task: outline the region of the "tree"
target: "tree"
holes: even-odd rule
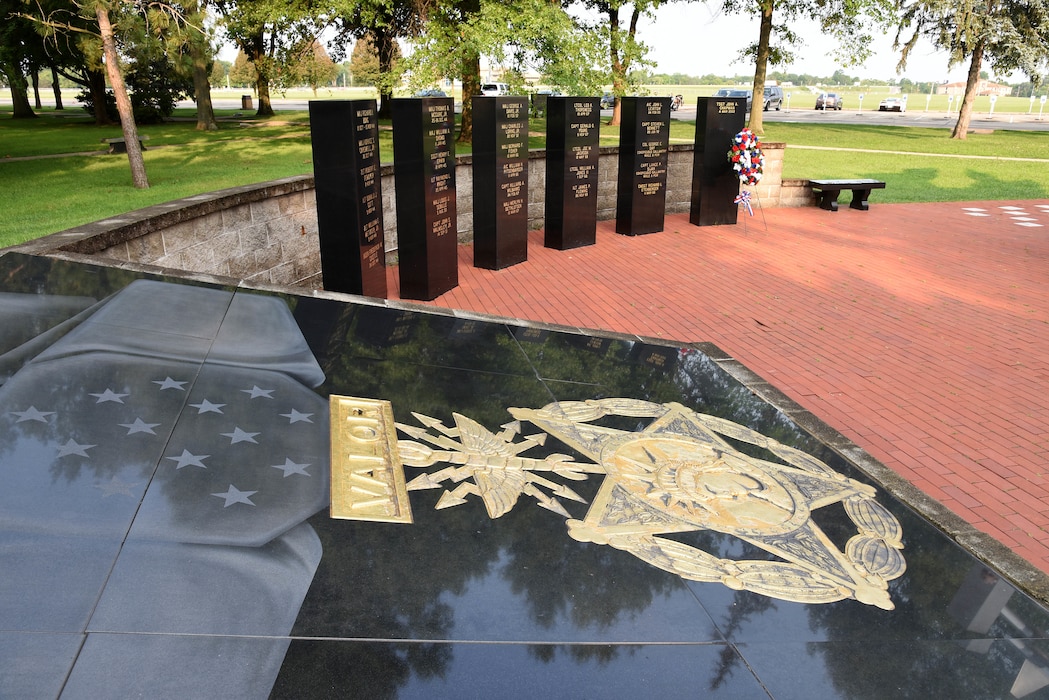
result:
[[[5,18],[0,25],[0,72],[5,77],[11,93],[13,109],[12,117],[16,119],[29,119],[37,117],[28,98],[29,82],[27,78],[30,72],[35,72],[36,58],[42,45],[42,41],[33,23],[26,18],[9,16],[19,9],[16,3],[9,0],[1,0],[0,5],[0,17]]]
[[[98,2],[92,7],[74,3],[39,4],[34,7],[41,13],[36,16],[19,11],[13,19],[22,19],[30,21],[57,47],[64,43],[73,43],[73,35],[78,36],[78,48],[94,65],[103,64],[113,90],[126,144],[133,184],[138,188],[149,188],[131,104],[125,84],[121,59],[111,13],[113,9],[104,2]],[[100,95],[93,90],[91,95],[100,97],[103,108],[105,103],[104,84]],[[133,11],[117,17],[122,19],[137,14]]]
[[[635,0],[631,3],[623,0],[586,0],[585,4],[601,13],[605,18],[603,31],[608,53],[608,64],[610,69],[612,89],[615,100],[612,117],[609,124],[618,125],[621,120],[621,98],[626,95],[633,82],[630,78],[632,69],[643,66],[647,48],[637,40],[637,24],[642,17],[652,17],[655,9],[659,4],[658,0]],[[631,7],[625,30],[622,25],[627,7]]]
[[[104,80],[98,68],[103,69],[109,79],[120,120],[134,186],[141,189],[149,187],[132,103],[125,79],[124,58],[134,57],[139,74],[150,72],[140,91],[139,100],[159,113],[173,108],[178,92],[177,68],[170,58],[180,56],[180,43],[187,25],[183,7],[158,1],[149,5],[101,0],[89,5],[78,0],[41,0],[22,9],[31,8],[39,14],[18,13],[15,17],[33,22],[54,50],[56,56],[78,55],[89,85],[97,122],[103,122],[98,115],[106,112],[107,99]]]
[[[298,60],[291,67],[298,80],[310,86],[315,97],[320,85],[331,85],[337,74],[338,69],[321,43],[314,39],[300,48]]]
[[[109,9],[100,3],[95,10],[98,23],[107,72],[116,100],[134,186],[140,189],[148,188],[149,184],[141,151],[140,143],[131,105],[125,86],[114,33],[109,14]]]
[[[1007,74],[1020,69],[1037,85],[1049,65],[1049,0],[913,0],[903,6],[895,46],[902,49],[899,69],[903,70],[910,52],[920,37],[924,36],[949,53],[951,67],[969,59],[966,86],[958,119],[950,136],[954,139],[966,139],[978,84],[986,61],[997,74]],[[909,31],[910,37],[900,40]]]
[[[370,45],[377,58],[377,71],[368,83],[377,86],[379,93],[378,117],[389,118],[392,114],[393,89],[400,81],[403,75],[400,49],[397,39],[416,36],[420,26],[419,5],[413,0],[370,0],[366,2],[352,2],[337,5],[335,12],[338,31],[336,45],[345,46],[351,37],[357,39],[354,48],[354,56],[363,41]],[[354,68],[354,81],[358,78]]]
[[[760,18],[758,40],[740,53],[755,60],[755,68],[752,86],[754,97],[748,127],[758,134],[763,134],[762,99],[769,64],[776,65],[788,64],[793,58],[790,47],[800,43],[800,38],[789,28],[789,23],[801,18],[809,18],[819,23],[822,34],[837,40],[838,47],[834,54],[839,61],[848,66],[860,64],[870,55],[874,32],[888,24],[893,15],[893,0],[724,0],[723,9],[730,13],[757,13]],[[772,43],[775,35],[782,43]],[[778,23],[773,19],[779,17]]]
[[[463,88],[463,103],[458,141],[470,141],[472,137],[472,97],[480,93],[480,62],[483,55],[491,64],[509,67],[509,74],[522,73],[525,66],[572,86],[585,85],[593,86],[594,67],[586,63],[592,59],[593,34],[578,32],[579,27],[560,5],[543,0],[449,0],[432,7],[426,17],[425,30],[414,44],[409,62],[412,85],[432,84],[444,77],[461,76]]]
[[[243,50],[239,50],[235,58],[228,71],[228,77],[232,85],[240,87],[251,87],[256,85],[258,78],[258,74],[253,63],[248,58]]]
[[[119,20],[121,30],[115,29],[123,77],[129,96],[135,121],[138,125],[161,122],[172,114],[178,101],[192,93],[194,86],[190,55],[186,45],[191,39],[190,33],[154,24],[148,16],[125,14]],[[111,109],[113,119],[117,118],[116,99],[110,94],[105,97],[106,109]],[[93,107],[94,95],[84,98],[85,106]]]
[[[288,85],[293,73],[289,69],[302,45],[315,39],[326,22],[314,5],[307,0],[217,0],[216,7],[221,14],[226,32],[253,65],[256,72],[255,84],[258,101],[257,116],[273,116],[270,87],[279,89]]]
[[[21,4],[23,10],[34,9],[35,14],[23,13],[20,17],[34,24],[43,44],[47,65],[58,75],[83,88],[83,94],[89,96],[96,125],[109,125],[115,121],[116,115],[111,117],[107,109],[106,84],[101,59],[101,49],[96,20],[93,15],[83,11],[70,0],[38,0],[31,5]]]
[[[11,93],[13,110],[11,118],[20,119],[31,119],[37,116],[28,98],[28,82],[20,67],[20,62],[16,59],[0,56],[0,68],[5,76]],[[6,53],[1,48],[0,53]]]
[[[188,21],[197,27],[197,31],[188,33],[185,38],[185,46],[191,65],[190,69],[192,74],[194,99],[197,106],[197,119],[196,130],[201,131],[213,131],[218,129],[210,92],[210,65],[214,55],[214,50],[208,37],[203,28],[204,11],[200,0],[192,0],[188,5]]]
[[[379,58],[371,34],[366,34],[355,42],[350,58],[349,67],[354,85],[375,85],[380,75]]]
[[[230,83],[230,74],[233,63],[226,61],[217,59],[212,62],[209,77],[209,84],[213,86],[228,87]]]
[[[52,65],[49,66],[52,80],[51,84],[55,99],[55,107],[56,111],[64,109],[61,90],[60,79],[56,66]]]

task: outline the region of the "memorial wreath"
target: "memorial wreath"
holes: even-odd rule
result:
[[[759,138],[750,128],[745,128],[733,137],[728,157],[741,182],[750,185],[756,184],[762,177],[764,157],[761,151]]]

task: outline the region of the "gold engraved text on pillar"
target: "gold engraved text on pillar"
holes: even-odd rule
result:
[[[336,396],[330,396],[331,433],[331,499],[330,514],[331,518],[404,523],[412,523],[412,518],[403,471],[397,447],[397,437],[391,404],[387,401]]]

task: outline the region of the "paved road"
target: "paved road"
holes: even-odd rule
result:
[[[854,110],[828,111],[796,108],[765,112],[764,121],[769,122],[868,124],[919,127],[932,127],[953,128],[957,120],[957,113],[913,110],[905,113],[869,111],[858,112]],[[983,112],[973,114],[970,125],[971,129],[1017,130],[1034,131],[1049,131],[1049,112],[1040,118],[1036,111],[1032,115],[1009,113],[989,115]],[[695,118],[695,107],[684,106],[672,114],[675,119],[691,120]]]
[[[766,112],[763,119],[770,122],[873,124],[918,127],[933,127],[952,128],[957,120],[957,113],[914,110],[902,113],[869,111],[858,112],[854,110],[829,111],[793,108]],[[1040,118],[1036,111],[1032,115],[1008,113],[991,115],[981,112],[973,115],[970,128],[1004,130],[1049,131],[1049,112]],[[308,100],[299,100],[275,98],[273,102],[275,107],[282,109],[297,110],[308,110]],[[672,117],[681,120],[694,120],[696,115],[695,105],[683,105],[680,109],[673,112]],[[215,99],[214,104],[217,109],[238,109],[241,101],[233,99]],[[193,108],[193,102],[179,103],[179,107]],[[607,116],[612,112],[604,109],[603,114]]]
[[[868,111],[859,112],[849,109],[827,111],[811,109],[800,109],[795,107],[778,111],[769,111],[764,114],[765,121],[772,122],[869,124],[921,127],[933,127],[952,128],[957,120],[957,114],[916,109],[903,113]],[[970,129],[1019,130],[1044,132],[1049,131],[1049,112],[1040,116],[1036,111],[1031,114],[1002,113],[990,115],[982,111],[973,115]],[[276,98],[272,101],[276,108],[289,110],[308,110],[308,100]],[[673,118],[683,120],[695,120],[695,105],[685,105],[672,114]],[[213,102],[217,109],[238,109],[242,105],[239,99],[217,98]],[[191,109],[195,104],[191,101],[182,101],[177,106]],[[9,95],[0,96],[0,105],[10,105]],[[602,114],[609,115],[611,111],[605,110]],[[245,115],[254,113],[245,109]]]

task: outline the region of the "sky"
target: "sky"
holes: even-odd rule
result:
[[[758,19],[717,13],[717,9],[704,3],[671,3],[663,4],[657,11],[654,22],[639,23],[638,38],[650,48],[649,57],[657,62],[656,73],[681,73],[698,76],[710,73],[720,75],[753,74],[753,65],[737,61],[740,48],[758,40]],[[968,64],[959,65],[948,71],[948,56],[928,43],[918,45],[909,57],[907,69],[899,76],[895,70],[900,56],[892,47],[894,32],[890,31],[887,35],[877,37],[873,48],[875,53],[866,63],[856,67],[840,67],[849,75],[864,78],[887,80],[904,76],[914,81],[965,81]],[[829,77],[840,66],[831,55],[836,43],[823,36],[815,23],[791,25],[805,39],[805,46],[794,51],[796,60],[790,67],[778,67],[790,72]]]

